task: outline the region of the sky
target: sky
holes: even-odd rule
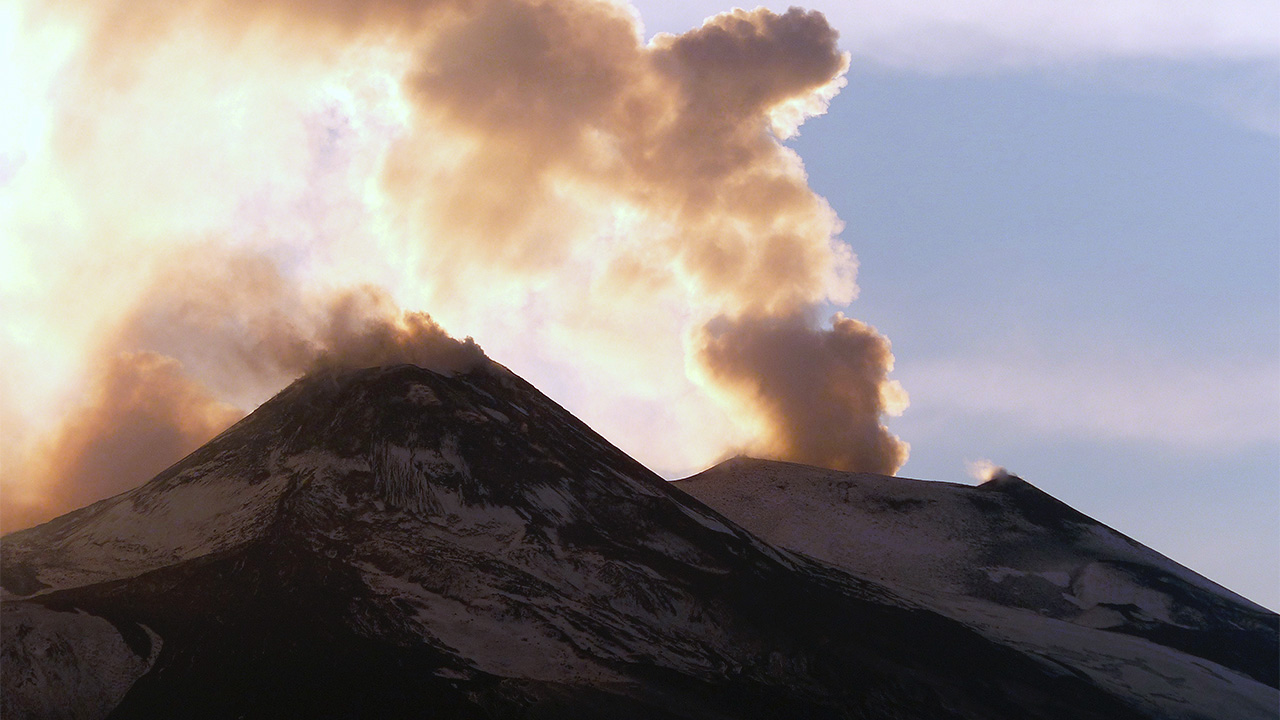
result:
[[[737,451],[963,483],[977,461],[998,463],[1082,511],[1272,609],[1280,607],[1280,4],[1260,2],[1032,2],[812,3],[821,18],[774,7],[702,23],[731,6],[709,2],[478,2],[460,16],[432,15],[434,3],[332,4],[333,18],[282,0],[212,18],[197,9],[142,21],[119,5],[14,3],[0,18],[0,47],[10,48],[0,87],[22,101],[0,111],[0,391],[0,442],[6,531],[129,487],[196,446],[323,357],[403,347],[403,337],[467,336],[659,473],[680,478]],[[550,53],[542,36],[573,38]]]

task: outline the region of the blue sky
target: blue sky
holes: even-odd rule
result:
[[[1130,2],[1113,13],[1100,4],[958,3],[908,12],[863,3],[815,4],[839,30],[853,61],[847,84],[826,115],[809,121],[790,145],[804,158],[812,186],[829,201],[846,224],[842,237],[858,255],[860,298],[843,310],[889,335],[912,406],[890,426],[913,446],[903,475],[966,482],[965,462],[989,458],[1098,519],[1271,608],[1280,607],[1280,116],[1280,6],[1268,3],[1181,3],[1176,12],[1156,3]],[[647,33],[683,30],[725,7],[639,2]]]

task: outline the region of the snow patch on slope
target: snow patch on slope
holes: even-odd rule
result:
[[[1171,625],[1180,624],[1175,621],[1172,600],[1168,594],[1141,584],[1129,573],[1122,569],[1106,563],[1090,563],[1081,570],[1072,584],[1073,593],[1069,598],[1080,607],[1087,610],[1104,605],[1128,605],[1138,608],[1146,617]]]
[[[179,476],[160,493],[145,485],[32,529],[6,536],[6,563],[30,568],[43,585],[42,592],[124,578],[237,546],[257,536],[274,516],[275,503],[289,484],[289,473],[274,474],[258,483],[246,483],[233,476],[215,473],[191,478]]]
[[[1230,718],[1234,720],[1276,720],[1280,701],[1280,692],[1229,668],[1140,638],[1099,631],[1073,623],[1056,620],[1026,610],[1002,607],[981,600],[953,597],[928,599],[925,604],[960,620],[989,637],[1043,659],[1047,664],[1064,665],[1083,673],[1100,686],[1137,704],[1142,711],[1164,720],[1201,720],[1205,718]]]

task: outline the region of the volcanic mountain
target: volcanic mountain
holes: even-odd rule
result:
[[[965,616],[887,574],[853,571],[765,542],[656,476],[508,370],[488,361],[466,372],[438,372],[414,366],[317,371],[296,382],[210,443],[140,487],[0,541],[2,711],[5,718],[547,717],[552,718],[1016,718],[1265,717],[1271,690],[1231,663],[1125,634],[1124,660],[1157,675],[1169,669],[1162,652],[1192,681],[1192,704],[1177,716],[1053,653]],[[1057,626],[1102,632],[1049,618]],[[1001,614],[1028,611],[995,605]]]

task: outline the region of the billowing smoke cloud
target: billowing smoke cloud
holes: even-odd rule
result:
[[[852,298],[853,257],[833,240],[840,224],[823,200],[809,189],[798,160],[777,142],[809,114],[823,111],[848,63],[836,46],[836,35],[820,15],[793,10],[780,16],[764,11],[726,13],[681,36],[661,36],[647,47],[636,44],[633,27],[610,6],[541,5],[526,7],[499,4],[462,24],[456,35],[426,55],[426,68],[410,80],[422,112],[442,119],[443,126],[475,139],[466,164],[477,177],[454,193],[429,195],[422,216],[446,218],[437,231],[485,250],[486,271],[505,261],[522,273],[532,266],[564,260],[572,230],[548,231],[538,213],[560,214],[564,183],[584,184],[639,213],[668,229],[616,257],[633,273],[671,276],[673,269],[696,304],[724,316],[713,333],[717,341],[696,354],[714,384],[733,393],[760,422],[763,436],[750,444],[759,453],[848,469],[894,473],[905,461],[907,448],[879,423],[885,409],[905,405],[905,394],[885,377],[893,362],[886,341],[853,321],[841,320],[828,332],[802,320],[814,304],[828,298],[844,303]],[[567,30],[579,22],[596,31],[575,36]],[[424,173],[401,171],[394,177],[411,181]],[[474,217],[482,220],[475,233],[462,232]],[[539,243],[524,232],[556,239]]]
[[[503,271],[527,279],[556,271],[582,250],[626,267],[626,271],[680,284],[695,303],[713,310],[788,312],[829,297],[845,302],[852,298],[853,257],[833,239],[839,222],[824,201],[810,190],[797,156],[777,142],[776,133],[790,132],[806,113],[820,112],[841,81],[848,59],[836,48],[836,34],[817,13],[734,12],[710,19],[703,27],[680,36],[658,36],[649,46],[640,43],[632,17],[612,4],[596,2],[509,2],[487,2],[453,23],[439,40],[425,42],[405,83],[414,113],[412,133],[397,148],[388,169],[387,186],[408,208],[432,250],[422,274],[475,282],[475,269],[487,282]],[[601,239],[599,225],[615,212],[639,219],[626,238]]]
[[[33,379],[42,376],[32,353],[63,352],[58,377],[97,376],[86,357],[149,352],[170,358],[215,400],[247,408],[319,361],[370,364],[398,359],[461,369],[483,357],[474,343],[453,341],[429,318],[397,307],[426,308],[447,327],[467,330],[536,383],[555,383],[569,366],[583,387],[559,395],[628,449],[660,467],[690,469],[736,444],[779,457],[851,469],[893,472],[906,460],[906,447],[881,425],[881,415],[905,405],[905,394],[886,377],[893,364],[887,341],[863,324],[837,317],[829,329],[812,322],[819,306],[852,302],[856,264],[834,212],[808,186],[801,160],[781,142],[837,94],[848,62],[826,20],[818,13],[734,10],[684,34],[644,39],[631,9],[607,0],[389,0],[91,3],[67,0],[30,17],[68,19],[66,31],[31,32],[20,53],[49,53],[46,82],[43,144],[12,172],[11,236],[29,239],[9,254],[34,271],[23,293],[73,319],[42,326],[7,317],[18,329],[0,351]],[[43,381],[46,397],[73,392],[74,381]]]

